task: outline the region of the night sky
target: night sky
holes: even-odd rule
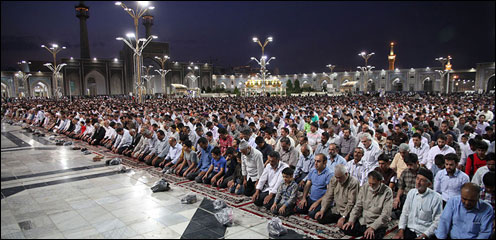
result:
[[[330,63],[337,65],[336,70],[356,70],[356,66],[363,65],[363,59],[356,54],[362,51],[375,52],[369,63],[379,69],[388,69],[389,42],[395,41],[396,68],[420,68],[440,65],[434,58],[451,54],[454,69],[469,69],[478,63],[495,61],[495,1],[486,2],[282,2],[150,2],[156,8],[150,11],[155,20],[151,33],[157,35],[159,41],[170,42],[170,56],[173,61],[195,61],[208,62],[212,60],[214,64],[225,66],[257,65],[249,57],[260,57],[261,48],[250,40],[256,35],[262,42],[269,35],[275,40],[266,47],[266,55],[277,57],[270,63],[270,68],[278,67],[281,74],[321,72],[328,71],[325,66]],[[40,48],[41,44],[57,43],[68,47],[58,55],[58,59],[71,57],[79,58],[79,20],[75,15],[75,7],[79,1],[57,2],[29,2],[1,1],[1,68],[17,67],[16,62],[23,60],[37,60],[50,61],[51,57],[47,50]],[[104,58],[116,58],[124,43],[114,39],[134,30],[132,19],[120,6],[115,6],[113,1],[106,2],[86,1],[86,5],[90,7],[90,17],[87,22],[89,35],[91,57]],[[140,23],[140,37],[144,37],[144,26]],[[134,9],[137,2],[123,2]]]

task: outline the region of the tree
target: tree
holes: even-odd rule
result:
[[[234,89],[233,94],[236,94],[238,97],[240,95],[240,91],[237,87],[237,85]]]
[[[294,91],[292,91],[296,93],[300,93],[302,92],[300,87],[300,83],[298,79],[296,79],[294,85]]]
[[[293,85],[291,80],[289,78],[286,84],[286,90],[289,92],[293,90]]]

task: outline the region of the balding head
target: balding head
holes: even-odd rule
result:
[[[463,183],[461,190],[461,200],[464,206],[467,210],[474,208],[479,200],[480,192],[480,187],[473,183],[469,182],[464,184]]]

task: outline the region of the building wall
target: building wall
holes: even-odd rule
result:
[[[296,79],[298,79],[301,87],[305,81],[312,86],[313,89],[322,89],[322,83],[325,81],[333,87],[336,91],[340,91],[344,82],[358,81],[353,90],[366,91],[364,81],[367,81],[367,86],[372,82],[375,86],[375,91],[382,89],[386,91],[427,91],[431,89],[434,92],[441,92],[446,80],[447,76],[443,78],[442,84],[440,74],[435,71],[440,68],[419,68],[415,69],[411,68],[409,69],[383,70],[374,70],[368,74],[366,80],[361,72],[335,72],[332,78],[330,73],[311,73],[295,74],[275,75],[285,86],[288,80],[292,80],[293,85]],[[494,75],[494,63],[489,63],[485,64],[478,64],[478,69],[474,70],[455,70],[456,73],[472,72],[476,71],[476,84],[475,88],[486,90],[489,78]],[[251,78],[248,74],[238,75],[212,75],[214,88],[224,83],[228,89],[232,90],[236,86],[241,89],[244,88],[244,83]],[[401,82],[401,86],[396,84]]]

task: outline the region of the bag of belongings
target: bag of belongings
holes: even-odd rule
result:
[[[87,155],[92,154],[91,151],[87,150],[82,152],[84,153],[82,154]]]
[[[191,204],[197,202],[197,199],[195,194],[189,194],[187,195],[181,199],[181,203],[184,204]]]
[[[219,210],[228,206],[226,205],[225,201],[218,199],[213,202],[214,208],[215,210]]]
[[[122,160],[123,159],[117,158],[112,158],[114,159],[107,160],[106,163],[107,166],[112,165],[117,165],[121,164]]]
[[[219,223],[224,226],[232,226],[234,218],[233,216],[233,212],[232,208],[228,207],[221,209],[219,212],[215,213],[215,216]]]
[[[158,181],[151,187],[152,192],[161,192],[170,190],[170,188],[169,183],[164,179],[162,179]]]
[[[132,169],[128,168],[124,167],[126,166],[120,166],[118,170],[119,173],[126,173],[130,171]]]
[[[66,141],[68,142],[64,142],[63,145],[63,146],[67,146],[72,145],[72,142],[70,141]]]
[[[275,217],[271,219],[268,224],[268,229],[269,235],[270,237],[281,236],[287,233],[287,230],[282,224],[281,218]]]

